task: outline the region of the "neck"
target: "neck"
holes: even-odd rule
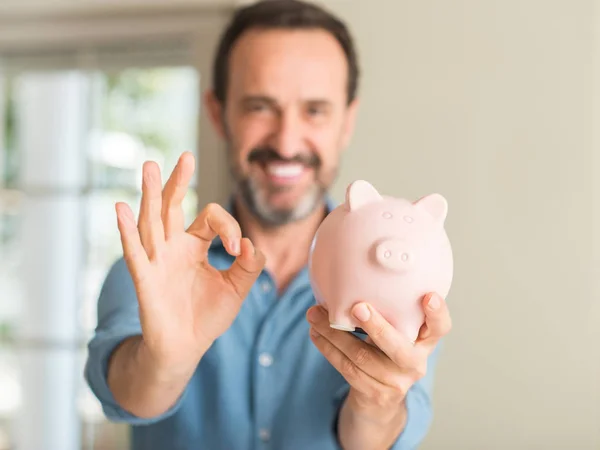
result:
[[[315,233],[326,213],[326,204],[322,204],[306,218],[289,224],[275,227],[266,227],[255,218],[241,201],[237,198],[235,202],[237,219],[242,229],[243,235],[249,238],[255,246],[263,252],[266,258],[266,269],[274,279],[281,293],[289,283],[302,269],[307,264],[310,247]]]

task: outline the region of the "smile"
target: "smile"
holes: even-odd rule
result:
[[[305,174],[308,169],[304,164],[296,162],[281,162],[269,162],[261,165],[265,174],[271,183],[280,184],[285,184],[294,183],[300,180],[303,175]]]
[[[300,176],[303,172],[305,168],[304,165],[297,163],[270,163],[266,165],[266,171],[269,175],[280,178],[294,178]]]

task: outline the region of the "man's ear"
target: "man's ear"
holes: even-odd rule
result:
[[[222,104],[216,97],[212,89],[207,89],[204,94],[204,106],[208,114],[210,120],[214,128],[218,134],[222,139],[226,139],[226,134],[224,120],[224,108]]]
[[[356,120],[358,112],[359,104],[359,99],[355,98],[347,107],[345,121],[343,125],[342,136],[342,148],[346,149],[348,146],[354,133]]]

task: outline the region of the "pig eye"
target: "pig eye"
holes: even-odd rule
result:
[[[414,220],[411,216],[404,216],[404,220],[408,223],[412,223]]]
[[[382,214],[383,218],[388,219],[390,219],[394,216],[389,212],[385,212]]]

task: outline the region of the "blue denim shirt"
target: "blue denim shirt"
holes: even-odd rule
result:
[[[123,259],[119,259],[111,268],[102,287],[98,304],[98,325],[88,347],[89,351],[85,369],[85,377],[91,389],[100,401],[108,419],[131,424],[133,450],[308,450],[337,450],[336,427],[337,414],[350,387],[310,341],[306,312],[315,303],[306,266],[295,278],[283,294],[279,296],[273,278],[264,270],[252,288],[232,326],[216,341],[204,356],[180,399],[168,412],[151,419],[141,419],[129,413],[118,405],[107,385],[107,362],[112,351],[124,338],[141,334],[135,288]],[[430,356],[427,375],[411,388],[406,399],[408,414],[406,427],[391,449],[396,450],[415,450],[426,434],[432,418],[431,397],[434,366],[437,358],[438,349]],[[233,260],[217,237],[209,250],[209,262],[218,269],[228,268]]]

